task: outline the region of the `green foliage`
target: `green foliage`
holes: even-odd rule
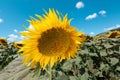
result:
[[[8,66],[8,62],[9,63],[17,57],[17,53],[18,49],[14,47],[14,44],[13,46],[14,43],[10,43],[6,45],[2,44],[0,44],[0,70],[3,69],[7,64]]]
[[[100,38],[97,40],[87,40],[87,41],[81,48],[83,49],[80,51],[78,51],[78,54],[76,58],[65,61],[67,60],[65,60],[60,63],[57,63],[54,67],[52,72],[53,80],[119,80],[120,78],[120,38],[111,38],[113,39],[105,38]],[[46,73],[45,73],[41,75],[41,78],[43,79],[46,77],[42,78],[43,75],[47,77]]]
[[[52,70],[52,80],[119,80],[120,78],[120,39],[119,37],[115,38],[108,38],[104,35],[105,36],[101,36],[104,34],[100,35],[99,35],[93,39],[92,37],[87,36],[87,39],[85,43],[80,47],[81,49],[82,50],[78,51],[78,55],[74,58],[69,60],[64,60],[61,62],[57,62],[54,66]],[[1,44],[0,47],[0,67],[2,68],[4,67],[16,57],[18,56],[16,55],[18,48],[13,47],[13,43],[8,44],[10,45],[5,45]],[[31,73],[32,72],[36,74],[33,74],[33,78],[40,70],[40,80],[47,80],[48,77],[47,72],[48,71],[43,71],[40,67],[39,63],[36,68],[31,69]]]

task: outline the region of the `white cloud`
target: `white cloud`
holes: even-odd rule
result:
[[[8,35],[7,41],[8,40],[10,42],[12,42],[17,41],[18,37],[18,35],[12,34]]]
[[[28,28],[34,30],[35,28],[31,25],[29,25]],[[27,31],[21,31],[24,32],[29,32]]]
[[[21,37],[18,39],[22,40],[26,38],[24,36],[19,36]]]
[[[120,24],[118,24],[116,25],[111,27],[105,28],[104,27],[104,31],[108,31],[113,29],[120,28]]]
[[[80,1],[76,3],[76,8],[79,9],[84,7],[84,3],[81,1]]]
[[[30,25],[27,27],[34,30],[34,27],[31,25]]]
[[[102,10],[100,11],[99,12],[100,15],[105,15],[106,13],[106,11],[104,10]]]
[[[2,17],[1,19],[0,17],[0,23],[4,22],[3,21]]]
[[[96,34],[93,32],[88,33],[91,35],[92,35]]]
[[[14,29],[14,32],[18,33],[18,30],[16,29]]]
[[[93,19],[97,17],[97,13],[92,13],[94,14],[88,15],[85,19],[85,20],[89,20]]]
[[[18,40],[20,40],[20,41],[26,38],[23,36],[19,36]],[[34,27],[31,25],[28,26],[29,29],[33,29],[34,31]],[[16,31],[19,32],[17,30],[14,30],[15,33]],[[21,31],[24,32],[29,32],[27,31]]]

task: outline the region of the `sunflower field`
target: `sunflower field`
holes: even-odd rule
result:
[[[19,47],[15,45],[18,45],[14,42],[8,43],[6,39],[2,38],[0,38],[0,71],[2,69],[7,65],[13,60],[18,57],[17,51],[19,50]]]
[[[72,59],[65,61],[67,60],[63,60],[61,63],[57,62],[54,66],[52,72],[52,80],[61,80],[61,77],[63,78],[62,80],[119,80],[120,76],[120,39],[119,37],[120,35],[116,35],[112,36],[117,31],[111,31],[109,32],[104,34],[100,34],[96,36],[92,37],[90,36],[86,36],[86,41],[81,47],[80,45],[81,50],[76,53],[80,53],[76,56],[77,57]],[[3,68],[8,65],[11,61],[18,57],[21,53],[17,54],[17,52],[20,48],[21,44],[9,43],[8,45],[7,41],[2,39],[1,41],[0,48],[0,67],[1,71],[4,70]],[[45,79],[47,80],[47,75],[46,71],[45,71],[41,69],[40,72],[40,80],[44,80]],[[38,69],[36,68],[32,68],[30,69],[29,69],[31,73],[35,73],[34,74],[32,79],[29,80],[33,80],[35,79],[34,76],[36,73]],[[20,78],[20,80],[25,80],[22,78]],[[104,35],[104,37],[101,37],[101,35]],[[16,80],[18,79],[14,79],[12,80]],[[111,36],[113,37],[108,37]],[[119,32],[118,30],[117,32]],[[7,80],[9,80],[8,78]],[[17,45],[19,46],[16,46]]]
[[[25,27],[26,31],[20,32],[20,34],[26,38],[21,41],[22,42],[16,42],[8,43],[6,39],[0,38],[0,80],[120,80],[120,31],[119,29],[113,30],[93,36],[86,35],[85,33],[81,32],[80,33],[77,29],[70,25],[71,19],[68,19],[67,13],[65,16],[56,10],[52,9],[49,9],[49,11],[43,11],[46,13],[41,16],[37,14],[36,13],[37,18],[30,17],[32,19],[27,21],[33,26],[33,29],[32,29]]]

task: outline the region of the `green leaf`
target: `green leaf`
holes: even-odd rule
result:
[[[53,80],[69,80],[69,77],[64,74],[60,76],[58,76],[53,78]],[[48,80],[46,79],[41,79],[44,80]]]
[[[105,49],[101,49],[103,50],[100,50],[100,55],[103,56],[107,56],[106,50]]]
[[[71,61],[67,61],[63,64],[62,69],[66,71],[71,70],[72,66],[73,65],[69,62]]]
[[[113,50],[109,49],[106,49],[107,53],[111,55],[112,54],[114,54]]]
[[[87,54],[89,52],[87,48],[85,48],[85,49],[80,51],[80,54],[84,55],[82,54]]]
[[[89,76],[89,74],[87,72],[81,76],[80,80],[88,80]]]
[[[93,74],[96,76],[103,77],[102,71],[97,70],[99,69],[94,69]]]
[[[120,67],[117,67],[116,70],[119,71],[120,71]]]
[[[91,67],[93,64],[93,60],[89,59],[91,60],[87,60],[88,67]]]
[[[93,56],[98,57],[97,53],[89,53],[90,56]]]
[[[60,76],[64,74],[60,71],[58,71],[58,75]]]
[[[80,65],[79,64],[81,60],[81,58],[80,57],[76,57],[76,58],[70,60],[70,63],[73,63],[71,64],[75,63],[76,65]]]
[[[110,60],[111,65],[114,65],[118,63],[120,61],[116,58],[110,58],[111,62]]]
[[[75,76],[69,76],[70,80],[76,80]]]
[[[100,70],[104,69],[106,67],[104,63],[102,62],[100,65]]]
[[[111,44],[107,42],[108,43],[103,44],[105,48],[110,48],[114,45],[111,45]]]

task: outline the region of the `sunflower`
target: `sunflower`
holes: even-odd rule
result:
[[[114,30],[116,31],[111,31],[108,35],[107,37],[110,38],[119,38],[120,36],[120,31]]]
[[[15,48],[19,48],[19,50],[22,46],[23,48],[23,44],[20,42],[15,42],[14,45]]]
[[[0,44],[8,45],[7,44],[7,40],[3,38],[0,38]]]
[[[27,28],[25,29],[28,31],[21,32],[21,36],[22,35],[26,37],[21,43],[25,45],[19,50],[22,51],[23,51],[22,56],[24,56],[23,64],[30,64],[31,67],[33,67],[38,63],[40,64],[41,68],[45,69],[48,64],[49,64],[51,68],[52,68],[56,61],[62,61],[64,59],[68,59],[73,58],[75,57],[77,53],[76,52],[78,49],[79,45],[83,43],[84,39],[83,32],[77,32],[77,29],[73,27],[70,26],[70,24],[71,20],[68,20],[67,13],[66,15],[62,15],[61,13],[56,10],[56,11],[53,9],[49,9],[49,12],[45,11],[45,12],[46,13],[41,16],[37,14],[36,13],[37,19],[32,17],[30,21],[29,19],[28,21],[33,27],[33,29]]]

